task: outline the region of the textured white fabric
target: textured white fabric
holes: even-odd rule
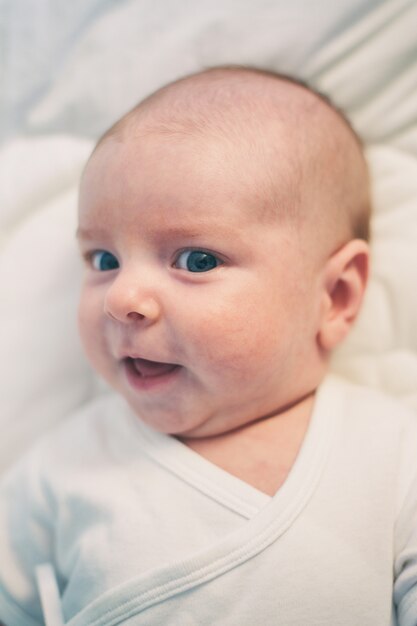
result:
[[[217,64],[249,64],[299,75],[327,93],[345,110],[366,141],[373,175],[375,200],[374,235],[374,258],[370,288],[362,316],[356,330],[334,362],[334,368],[350,378],[393,393],[417,409],[417,245],[417,39],[415,35],[417,4],[414,0],[257,0],[193,0],[165,0],[161,3],[132,0],[37,0],[0,0],[1,79],[0,102],[3,142],[0,150],[0,278],[2,286],[0,329],[2,404],[0,419],[0,471],[12,462],[30,442],[59,419],[97,394],[95,379],[85,363],[78,341],[75,319],[79,266],[73,241],[77,180],[95,137],[135,103],[161,85],[184,74]]]
[[[287,480],[272,499],[220,469],[170,437],[153,432],[136,418],[122,400],[113,395],[95,401],[42,442],[35,451],[4,479],[0,491],[0,618],[8,626],[37,626],[43,622],[34,582],[35,565],[49,561],[55,567],[66,622],[72,626],[147,625],[201,625],[250,626],[257,624],[357,626],[412,625],[417,624],[417,423],[415,415],[385,397],[330,376],[320,388],[305,441]]]

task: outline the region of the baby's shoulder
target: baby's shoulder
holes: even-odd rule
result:
[[[86,455],[90,456],[101,449],[106,449],[106,444],[123,437],[127,413],[127,408],[121,398],[114,393],[108,392],[96,397],[82,406],[66,417],[40,440],[39,445],[43,449],[43,453],[57,454],[60,458],[67,453],[71,455]]]
[[[417,433],[417,412],[405,404],[403,400],[392,396],[379,389],[372,388],[349,381],[332,374],[325,383],[329,388],[329,392],[338,398],[344,418],[353,425],[357,423],[363,427],[371,427],[399,433],[410,431]]]
[[[340,438],[342,447],[349,441],[357,459],[362,455],[365,458],[382,460],[399,474],[412,475],[417,473],[417,412],[400,400],[379,390],[348,382],[338,377],[332,377],[330,393],[334,393],[340,406],[341,424]]]
[[[41,482],[64,484],[75,474],[99,467],[104,468],[123,458],[125,448],[132,447],[133,440],[132,433],[140,439],[140,431],[135,429],[131,413],[122,398],[110,392],[102,394],[79,408],[42,436],[22,458],[6,473],[4,480],[18,476],[31,476],[31,483],[36,479]]]

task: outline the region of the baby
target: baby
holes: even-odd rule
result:
[[[360,309],[368,275],[369,181],[361,144],[346,120],[324,98],[289,78],[246,68],[216,68],[182,79],[156,92],[119,121],[98,142],[81,181],[78,237],[86,268],[78,312],[81,337],[91,364],[118,393],[106,393],[50,434],[4,478],[0,493],[0,618],[6,626],[38,626],[44,622],[35,571],[44,562],[54,572],[65,621],[72,626],[145,626],[247,625],[412,626],[417,624],[417,426],[415,415],[381,395],[347,383],[327,373],[332,350],[346,337]]]

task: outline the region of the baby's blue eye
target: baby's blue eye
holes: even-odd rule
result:
[[[100,250],[92,253],[91,256],[91,261],[93,268],[101,272],[113,270],[119,268],[119,263],[115,256],[109,252]]]
[[[193,272],[207,272],[217,267],[221,262],[217,257],[210,253],[199,250],[187,250],[180,253],[176,262],[176,267]]]

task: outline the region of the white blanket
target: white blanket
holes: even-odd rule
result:
[[[142,0],[98,0],[56,1],[0,0],[0,39],[4,56],[0,68],[0,109],[3,121],[0,157],[0,276],[3,287],[0,307],[1,405],[0,471],[42,432],[100,390],[83,357],[77,335],[75,316],[80,267],[74,241],[77,181],[94,139],[131,106],[157,87],[184,74],[217,64],[244,64],[296,74],[325,92],[346,112],[366,142],[374,184],[373,261],[371,281],[363,312],[349,340],[334,360],[333,368],[352,379],[389,391],[417,409],[417,11],[415,0],[273,0],[164,0],[163,4]]]

